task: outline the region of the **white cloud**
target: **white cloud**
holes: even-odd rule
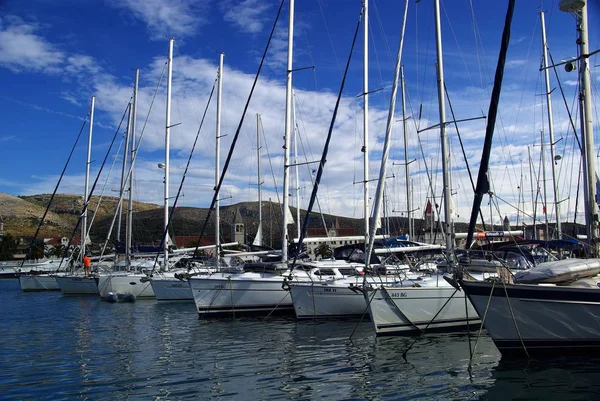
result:
[[[56,71],[56,68],[64,62],[64,53],[59,50],[37,33],[41,29],[39,25],[34,23],[27,23],[18,17],[9,15],[0,20],[0,65],[15,72],[33,71],[38,72]]]
[[[134,16],[146,24],[149,34],[153,40],[164,40],[170,37],[182,38],[190,36],[196,33],[198,27],[205,23],[205,19],[200,16],[205,7],[205,1],[196,1],[192,2],[184,0],[174,0],[170,1],[162,0],[146,0],[142,1],[134,0],[111,0],[109,4],[132,12]]]
[[[266,17],[264,14],[266,10],[271,8],[268,2],[264,2],[260,0],[245,0],[241,1],[228,1],[221,4],[220,6],[224,13],[223,19],[232,24],[243,32],[248,33],[257,33],[262,31]]]

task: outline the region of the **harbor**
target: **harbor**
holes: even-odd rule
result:
[[[469,345],[466,333],[431,333],[420,338],[403,360],[402,353],[414,342],[414,337],[376,337],[369,322],[360,320],[298,321],[292,318],[199,319],[192,304],[159,303],[153,300],[140,300],[132,304],[108,304],[95,297],[65,297],[56,292],[23,293],[15,279],[0,280],[2,324],[0,328],[3,356],[0,362],[0,387],[3,400],[62,400],[83,399],[140,400],[261,399],[450,400],[505,400],[509,399],[582,400],[595,399],[600,391],[597,358],[557,358],[550,360],[503,360],[486,332],[480,337],[472,366],[469,371]],[[478,332],[471,332],[472,342]]]

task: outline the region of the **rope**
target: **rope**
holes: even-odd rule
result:
[[[482,318],[482,323],[479,330],[471,355],[469,362],[469,371],[471,370],[471,366],[472,362],[478,342],[481,336],[489,308],[493,293],[496,282],[497,281],[493,281],[491,290],[483,317]]]
[[[436,314],[425,327],[421,332],[419,335],[410,345],[404,352],[402,356],[406,361],[406,356],[408,352],[414,345],[422,336],[435,319],[458,291],[458,289],[455,289],[454,293],[448,298],[444,304]],[[468,324],[468,319],[467,322]]]
[[[530,356],[523,341],[513,310],[511,305],[506,286],[506,283],[503,282],[504,292],[505,290],[505,295],[509,308],[515,327],[519,340],[528,359],[530,359]]]
[[[273,313],[287,297],[291,293],[287,292],[286,293],[284,296],[267,315],[263,320],[263,321],[268,319]]]
[[[349,338],[351,340],[359,325],[361,324],[364,317],[367,313],[369,309],[370,305],[376,294],[377,289],[372,289],[373,293],[373,294],[368,301],[364,311],[363,312],[361,316],[359,321],[353,330]],[[360,288],[361,287],[354,287],[358,290],[364,293],[365,295],[365,291],[367,291],[364,287]]]

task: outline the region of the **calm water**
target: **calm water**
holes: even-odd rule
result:
[[[190,400],[194,399],[253,400],[293,399],[412,400],[430,399],[467,400],[535,400],[600,399],[600,360],[565,359],[550,361],[503,361],[489,338],[485,336],[480,337],[472,370],[468,370],[469,351],[466,335],[436,334],[422,337],[403,360],[402,354],[413,339],[397,337],[376,338],[368,321],[297,322],[292,319],[199,320],[192,304],[158,304],[154,301],[139,301],[134,304],[107,304],[96,298],[68,298],[56,293],[22,293],[17,280],[0,280],[0,400]]]

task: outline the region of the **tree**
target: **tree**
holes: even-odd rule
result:
[[[0,237],[0,260],[12,260],[13,256],[16,252],[17,248],[17,244],[15,239],[11,234],[7,234]]]
[[[324,243],[318,246],[315,250],[315,256],[322,258],[320,259],[330,258],[333,256],[333,252],[331,248],[328,244]]]

